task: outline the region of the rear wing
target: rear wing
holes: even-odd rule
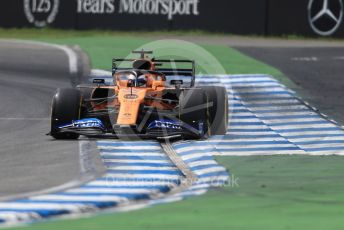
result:
[[[151,61],[155,64],[156,68],[156,71],[160,72],[166,75],[171,77],[175,76],[182,77],[191,77],[191,86],[192,88],[195,84],[195,61],[191,60],[187,60],[165,59],[154,59]],[[138,59],[120,59],[114,58],[112,61],[112,75],[116,73],[117,71],[132,70],[133,68],[131,64],[133,62]]]

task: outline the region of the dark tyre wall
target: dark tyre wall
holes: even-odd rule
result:
[[[311,20],[324,8],[324,0],[91,0],[0,0],[0,27],[10,28],[35,27],[47,27],[73,29],[143,30],[204,30],[214,32],[224,32],[236,34],[273,35],[286,35],[293,34],[305,36],[323,36],[344,37],[344,14],[343,0],[328,0],[327,12],[332,14],[325,13],[312,24]]]
[[[182,16],[176,17],[173,21],[173,29],[199,29],[211,31],[219,31],[240,34],[263,34],[264,32],[266,8],[265,7],[265,0],[200,0],[200,17],[194,17]]]

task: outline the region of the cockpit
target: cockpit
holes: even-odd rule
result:
[[[116,85],[120,87],[146,87],[150,88],[163,87],[165,84],[166,79],[165,75],[161,73],[156,71],[146,70],[131,70],[129,71],[119,71],[114,74],[114,80]]]

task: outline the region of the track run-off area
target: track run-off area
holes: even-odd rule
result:
[[[33,195],[23,198],[0,202],[0,223],[9,224],[32,222],[44,219],[73,215],[87,214],[99,211],[112,209],[116,211],[135,209],[168,202],[179,201],[190,196],[201,195],[207,192],[211,187],[226,186],[231,180],[230,173],[215,161],[214,156],[219,155],[224,156],[273,155],[290,154],[297,155],[344,155],[344,130],[334,122],[329,120],[296,96],[294,92],[288,89],[270,76],[257,74],[258,75],[236,75],[198,76],[198,85],[223,85],[227,87],[229,96],[229,124],[227,134],[201,141],[181,141],[172,143],[170,147],[177,160],[173,161],[158,141],[140,141],[96,140],[99,155],[106,169],[105,174],[93,180],[79,186],[44,194]],[[191,174],[191,180],[178,165],[178,159]],[[88,141],[80,140],[81,145]]]

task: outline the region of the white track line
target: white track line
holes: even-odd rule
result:
[[[68,59],[69,67],[69,71],[71,74],[75,74],[78,73],[78,59],[77,55],[74,50],[66,46],[53,44],[42,42],[35,41],[19,40],[11,40],[3,39],[5,40],[1,40],[9,43],[26,44],[32,45],[43,46],[58,49],[64,52],[66,55]]]

